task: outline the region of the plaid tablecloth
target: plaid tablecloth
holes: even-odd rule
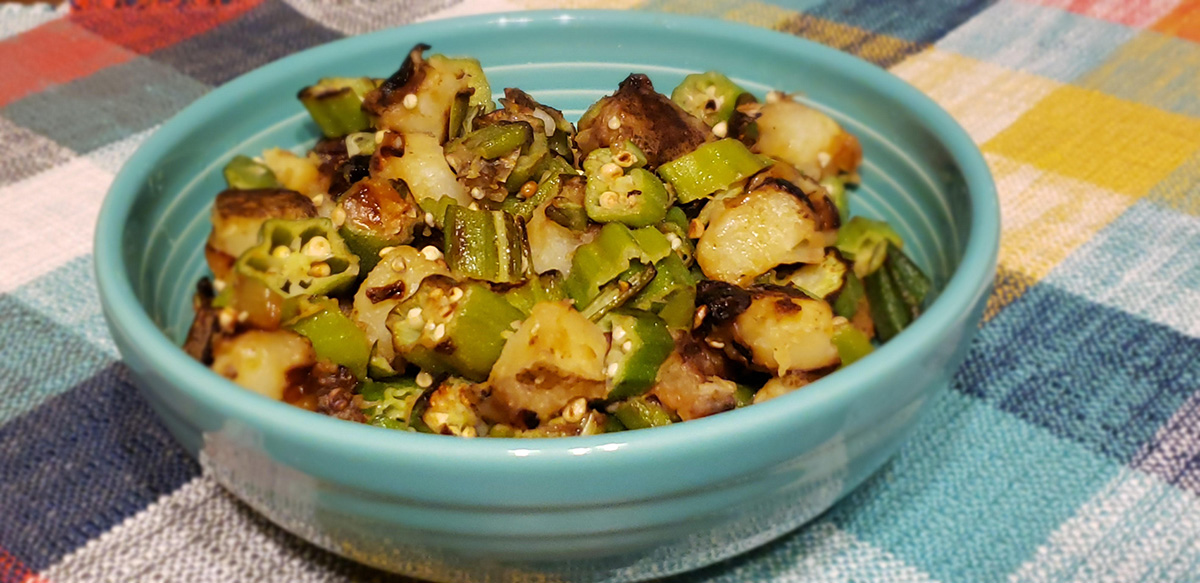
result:
[[[911,441],[884,470],[815,523],[746,556],[679,578],[683,581],[1200,581],[1200,79],[1200,0],[804,0],[770,3],[757,0],[597,0],[587,5],[708,15],[779,30],[831,45],[879,64],[931,95],[961,122],[982,148],[998,183],[1004,216],[998,287],[966,364]],[[549,1],[334,2],[323,0],[252,0],[212,6],[205,3],[81,2],[69,8],[3,6],[0,19],[0,583],[35,581],[330,581],[390,578],[309,546],[272,526],[213,484],[170,437],[132,388],[102,321],[92,271],[91,236],[99,205],[119,166],[158,125],[212,88],[275,58],[341,37],[430,18],[486,11],[563,6]]]

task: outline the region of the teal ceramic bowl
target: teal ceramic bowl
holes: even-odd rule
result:
[[[103,307],[114,338],[141,391],[174,435],[201,461],[206,473],[276,524],[323,548],[383,569],[438,581],[633,581],[694,569],[752,549],[801,526],[856,487],[891,456],[963,359],[991,286],[998,249],[999,216],[993,183],[978,149],[951,117],[918,91],[873,65],[795,37],[717,21],[630,12],[534,12],[419,24],[340,41],[283,59],[223,86],[193,104],[149,138],[118,175],[100,213],[94,254]],[[856,365],[766,404],[664,428],[600,436],[540,440],[464,439],[389,431],[320,416],[240,389],[193,361],[179,349],[192,315],[189,301],[196,280],[206,272],[202,251],[212,199],[223,186],[220,170],[229,157],[274,146],[303,147],[318,135],[294,96],[298,89],[325,75],[389,75],[416,42],[428,42],[436,52],[477,56],[496,89],[515,85],[575,116],[632,72],[645,72],[666,92],[690,72],[719,69],[761,96],[770,87],[798,93],[837,118],[861,140],[866,157],[853,212],[892,221],[907,241],[907,250],[934,278],[939,296],[909,330]]]

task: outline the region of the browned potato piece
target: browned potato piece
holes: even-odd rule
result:
[[[480,405],[486,419],[529,428],[550,418],[576,396],[591,399],[603,398],[607,391],[604,373],[604,358],[608,349],[608,340],[599,327],[564,302],[546,302],[535,305],[530,315],[506,343],[491,372],[488,382],[491,395]],[[531,414],[536,415],[537,420],[527,418]]]
[[[832,308],[825,301],[793,296],[774,290],[752,290],[753,299],[749,307],[736,318],[733,328],[734,336],[738,343],[749,348],[755,364],[779,376],[795,371],[809,371],[839,364],[840,358],[832,339],[834,329]]]
[[[665,96],[656,92],[649,78],[640,74],[632,74],[621,83],[613,95],[603,98],[590,108],[579,122],[576,142],[583,156],[593,150],[632,140],[647,156],[647,168],[652,169],[691,151],[714,138],[709,127],[699,119],[689,114]]]
[[[736,408],[736,383],[722,377],[728,375],[727,362],[721,354],[684,334],[677,339],[676,347],[659,369],[655,384],[648,393],[665,406],[671,409],[683,420],[691,420]]]
[[[272,218],[295,219],[317,217],[317,210],[309,198],[297,192],[281,189],[231,190],[218,193],[212,212],[213,229],[207,241],[205,253],[209,266],[217,279],[225,280],[237,257],[257,243],[259,231],[263,222]]]
[[[268,397],[278,400],[283,398],[285,390],[295,383],[290,377],[295,370],[305,370],[304,377],[316,361],[316,355],[308,339],[296,333],[285,330],[266,331],[262,330],[250,330],[231,337],[219,337],[213,347],[213,361],[210,368],[243,387]]]

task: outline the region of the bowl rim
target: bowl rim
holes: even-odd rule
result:
[[[749,25],[701,17],[614,10],[547,10],[483,14],[416,23],[346,38],[305,50],[250,71],[220,86],[177,113],[144,142],[117,173],[100,209],[94,237],[95,271],[103,310],[113,336],[122,336],[172,385],[209,404],[229,418],[253,419],[257,427],[314,449],[358,449],[361,456],[411,460],[421,456],[445,467],[517,458],[543,463],[590,454],[619,454],[628,461],[649,463],[681,447],[717,448],[717,442],[733,435],[762,438],[802,416],[818,415],[844,400],[860,398],[871,387],[863,375],[880,376],[899,369],[918,353],[934,350],[947,331],[961,325],[979,299],[991,289],[999,248],[999,203],[992,177],[979,148],[953,117],[922,92],[882,68],[848,54],[796,36]],[[309,58],[330,56],[348,43],[385,44],[400,31],[432,37],[513,25],[528,26],[581,26],[588,28],[647,26],[698,30],[722,40],[762,46],[835,66],[852,81],[877,86],[906,107],[911,115],[940,140],[963,177],[971,210],[970,234],[959,265],[929,309],[901,334],[905,342],[890,342],[866,357],[854,373],[835,373],[804,389],[773,400],[770,407],[749,407],[662,428],[593,436],[531,439],[495,438],[472,440],[405,432],[393,432],[322,416],[239,388],[188,356],[159,329],[136,297],[122,253],[123,231],[143,184],[151,177],[156,159],[200,124],[211,110],[256,85],[256,78],[265,72],[280,73],[302,67]]]

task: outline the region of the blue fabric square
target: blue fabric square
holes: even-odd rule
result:
[[[0,426],[0,541],[0,547],[8,550],[34,570],[41,570],[199,474],[199,467],[171,437],[126,379],[123,365],[112,364],[67,392],[57,396],[30,413]]]
[[[1093,303],[1043,282],[1028,291],[979,332],[977,344],[954,382],[956,390],[980,398],[1058,436],[1078,443],[1121,464],[1127,463],[1200,385],[1200,341],[1123,312]]]
[[[320,25],[296,12],[293,8],[275,0],[268,0],[235,19],[220,25],[204,34],[187,39],[151,54],[151,58],[174,68],[209,85],[219,85],[256,68],[298,51],[339,39],[342,35]]]
[[[1065,11],[1012,0],[1003,0],[979,14],[937,43],[938,48],[995,64],[1068,83],[1094,68],[1123,43],[1135,35],[1136,31],[1126,26]]]
[[[897,2],[873,0],[840,0],[826,2],[809,10],[813,16],[918,43],[931,44],[994,2],[996,0],[942,0],[926,2]]]
[[[960,392],[949,391],[939,399],[891,464],[833,509],[828,518],[853,535],[942,581],[1001,581],[1027,560],[1055,529],[1117,473],[1121,467],[1089,452],[1077,443],[1063,439]],[[972,354],[986,354],[993,348],[977,344]]]

